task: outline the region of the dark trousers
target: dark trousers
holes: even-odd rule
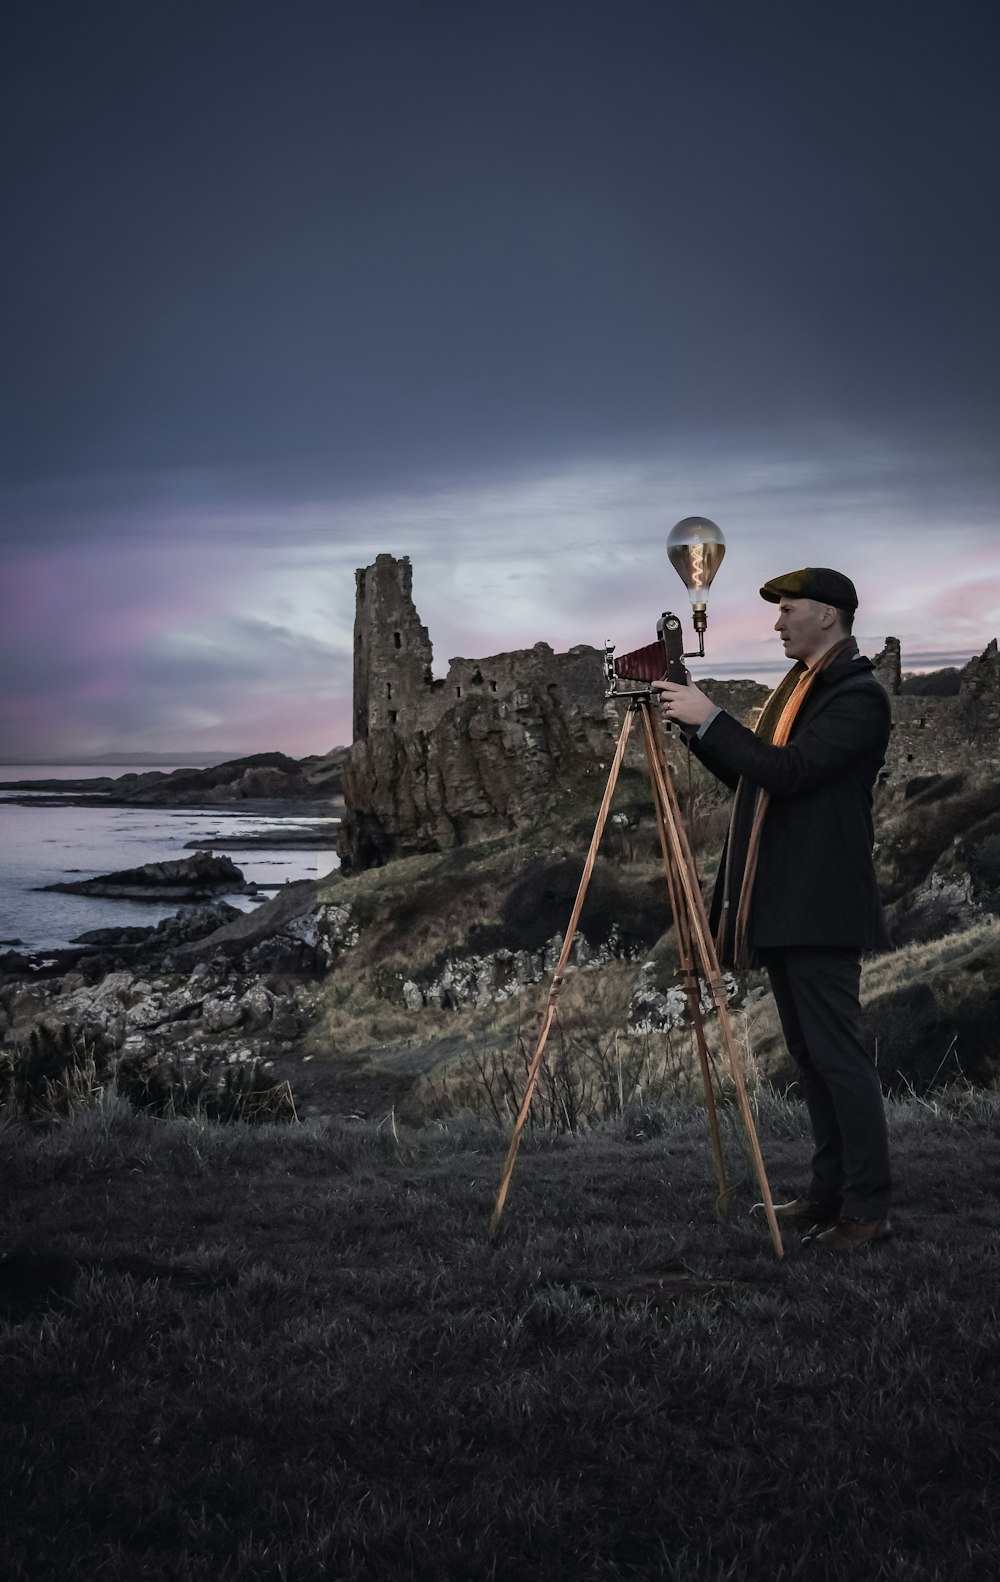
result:
[[[786,1043],[795,1062],[810,1117],[815,1146],[809,1196],[838,1210],[843,1217],[870,1220],[885,1218],[889,1206],[890,1180],[886,1118],[880,1082],[866,1041],[863,1014],[859,1003],[860,953],[854,949],[789,947],[762,950],[759,954],[769,976]]]

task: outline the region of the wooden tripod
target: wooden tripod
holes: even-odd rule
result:
[[[498,1228],[577,928],[635,716],[640,719],[680,962],[680,974],[687,997],[699,1056],[720,1204],[726,1204],[731,1192],[727,1181],[701,1003],[700,979],[704,980],[717,1013],[721,1037],[748,1142],[775,1254],[782,1259],[784,1250],[748,1098],[741,1054],[732,1030],[723,980],[701,893],[696,868],[662,741],[652,718],[650,693],[636,693],[629,701],[579,887],[552,982],[520,1109],[517,1117],[490,1226],[492,1236]]]

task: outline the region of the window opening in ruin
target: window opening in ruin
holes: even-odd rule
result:
[[[388,699],[392,697],[392,686],[391,682],[386,682],[386,698]]]
[[[394,645],[396,649],[402,648],[401,635],[400,631],[394,631],[393,636]]]
[[[491,680],[489,684],[491,691],[495,693],[497,690],[497,684],[495,680]]]
[[[396,724],[398,715],[396,710],[388,710],[388,718],[390,724]]]
[[[456,685],[456,696],[460,698],[462,693],[461,685]]]
[[[483,677],[478,667],[473,673],[471,677],[471,684],[476,685],[483,685]]]

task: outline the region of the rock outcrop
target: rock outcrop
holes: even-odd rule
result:
[[[137,868],[117,871],[83,880],[64,881],[41,887],[45,890],[73,894],[140,900],[197,900],[225,893],[256,893],[256,886],[247,884],[242,871],[227,857],[199,850],[192,857],[145,864]]]
[[[220,903],[186,910],[152,930],[100,930],[96,954],[83,954],[74,966],[64,959],[57,974],[32,978],[13,959],[0,957],[0,1051],[27,1047],[34,1031],[56,1036],[67,1028],[82,1049],[94,1042],[127,1063],[153,1061],[161,1069],[198,1070],[208,1061],[241,1067],[263,1060],[269,1067],[283,1051],[297,1047],[315,1015],[318,981],[359,938],[349,907],[318,897],[315,881],[304,881],[286,888],[258,910],[244,915]],[[142,940],[122,940],[124,934],[142,933]]]
[[[373,727],[354,747],[345,772],[346,815],[338,849],[346,867],[364,868],[421,851],[444,850],[531,823],[555,792],[580,775],[590,776],[609,753],[610,739],[601,683],[601,655],[586,647],[558,657],[546,644],[479,662],[474,671],[483,679],[455,687],[452,704],[435,722],[403,732],[396,724]],[[502,669],[511,673],[510,683],[492,688],[490,671]]]

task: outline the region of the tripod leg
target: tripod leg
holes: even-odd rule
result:
[[[542,1057],[551,1027],[559,994],[561,990],[579,920],[607,819],[633,721],[633,710],[630,706],[625,716],[574,905],[564,938],[562,949],[549,990],[548,1000],[535,1050],[529,1066],[525,1090],[506,1158],[500,1186],[489,1226],[490,1236],[496,1235],[540,1069]]]
[[[685,901],[700,964],[718,1013],[720,1032],[733,1081],[776,1256],[783,1258],[784,1250],[749,1102],[740,1052],[732,1031],[725,988],[700,889],[693,857],[683,824],[672,778],[662,745],[655,737],[648,703],[642,710],[644,739],[652,774],[663,809],[668,840],[676,859],[676,872]]]
[[[717,1208],[721,1216],[725,1214],[731,1193],[727,1177],[700,1000],[700,991],[692,954],[690,930],[686,911],[675,876],[674,857],[669,844],[664,810],[661,800],[651,752],[653,745],[649,732],[643,731],[650,781],[678,950],[682,982],[686,993],[693,1026],[702,1078],[714,1165],[719,1191]]]

